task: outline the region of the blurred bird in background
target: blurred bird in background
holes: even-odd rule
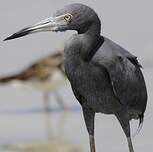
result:
[[[4,77],[0,77],[0,84],[3,85],[7,85],[12,86],[16,88],[31,88],[35,89],[40,90],[43,92],[43,99],[46,117],[47,129],[48,133],[48,137],[50,140],[50,117],[49,115],[50,111],[49,94],[52,93],[53,93],[59,105],[63,110],[67,108],[66,107],[62,99],[58,93],[58,89],[64,85],[65,83],[66,85],[66,78],[64,73],[63,62],[63,55],[62,51],[57,51],[57,52],[46,57],[36,62],[21,72],[13,75]]]

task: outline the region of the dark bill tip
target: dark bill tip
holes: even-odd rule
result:
[[[21,37],[25,36],[31,33],[32,31],[32,30],[28,28],[24,28],[26,29],[23,29],[16,33],[10,36],[3,40],[4,41],[15,39]]]
[[[2,41],[4,41],[11,40],[11,36],[9,37],[8,37]]]

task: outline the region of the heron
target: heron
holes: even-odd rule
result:
[[[141,70],[141,66],[136,56],[132,54],[122,47],[108,38],[101,34],[101,22],[99,17],[95,10],[88,6],[84,4],[78,3],[72,3],[56,11],[51,17],[29,27],[25,28],[14,34],[4,40],[9,40],[24,36],[33,33],[45,31],[63,31],[72,30],[76,31],[66,43],[64,49],[64,65],[66,74],[71,84],[72,89],[75,96],[81,105],[86,126],[89,135],[90,151],[92,152],[96,152],[95,140],[94,135],[94,121],[96,113],[114,114],[119,122],[126,136],[128,145],[129,152],[134,152],[131,136],[130,125],[130,119],[139,119],[139,127],[142,125],[144,117],[144,113],[146,109],[147,101],[147,91],[145,81]]]
[[[15,74],[9,75],[11,76],[0,77],[0,85],[6,85],[11,86],[17,88],[24,88],[28,89],[33,88],[31,89],[39,90],[43,92],[43,97],[44,109],[46,116],[46,123],[48,139],[50,140],[51,135],[50,128],[50,107],[49,94],[52,93],[55,97],[61,109],[65,110],[66,108],[64,102],[60,96],[58,92],[58,89],[66,84],[67,80],[66,76],[65,75],[63,63],[63,51],[57,51],[40,59],[33,63],[22,71]]]

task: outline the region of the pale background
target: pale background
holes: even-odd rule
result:
[[[144,67],[143,71],[147,85],[149,98],[147,110],[146,112],[144,126],[140,134],[134,138],[135,151],[140,152],[153,151],[153,135],[152,131],[153,125],[153,105],[152,100],[153,96],[152,92],[153,86],[153,80],[152,76],[153,72],[152,65],[153,67],[153,21],[152,17],[153,13],[153,0],[127,0],[129,1],[121,0],[80,0],[76,1],[72,0],[25,0],[0,0],[0,76],[1,76],[17,72],[28,66],[32,62],[64,46],[64,41],[74,32],[58,33],[41,33],[6,42],[2,42],[6,37],[23,28],[48,17],[52,15],[53,12],[67,4],[74,2],[80,2],[88,5],[95,9],[102,21],[102,34],[108,37],[127,49],[135,55],[139,57],[139,61]],[[0,144],[15,143],[27,143],[41,141],[45,141],[45,127],[43,121],[43,114],[5,114],[0,114]],[[117,121],[112,116],[98,115],[96,119],[96,131],[97,151],[127,152],[126,139]],[[41,92],[30,90],[16,90],[12,88],[0,86],[0,111],[4,112],[9,111],[35,109],[43,108],[42,105]],[[88,138],[81,112],[68,114],[65,126],[65,140],[76,145],[83,147],[85,152],[88,150]],[[80,105],[74,101],[74,98],[70,89],[63,89],[59,91],[68,104]],[[59,114],[55,113],[52,118],[56,120]]]

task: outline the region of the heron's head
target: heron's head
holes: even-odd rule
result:
[[[100,21],[97,15],[94,10],[87,6],[82,4],[75,3],[73,4],[68,5],[62,9],[58,10],[53,16],[40,22],[29,27],[23,29],[7,38],[4,40],[9,40],[24,36],[29,34],[46,31],[59,31],[74,30],[78,31],[79,34],[87,31],[93,23],[95,24],[99,24],[100,26]]]

